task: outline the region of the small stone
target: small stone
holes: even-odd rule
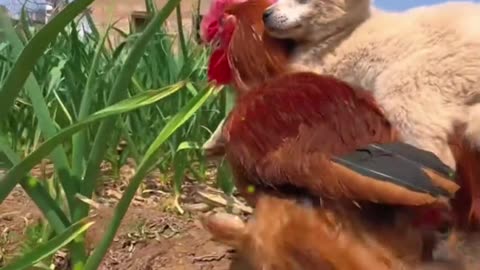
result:
[[[211,206],[205,203],[195,203],[191,204],[184,204],[182,207],[186,210],[190,212],[206,212],[210,210],[211,208]]]
[[[233,208],[232,206],[231,213],[235,215],[240,215],[242,212],[240,208],[235,206]]]

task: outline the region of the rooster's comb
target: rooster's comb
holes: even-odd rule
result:
[[[216,35],[219,29],[220,21],[225,13],[226,9],[231,5],[241,3],[247,1],[245,0],[203,0],[210,2],[210,7],[207,12],[204,16],[202,20],[200,25],[201,37],[204,42],[209,43]]]

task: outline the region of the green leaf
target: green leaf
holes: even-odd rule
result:
[[[41,185],[39,181],[32,177],[21,177],[20,183],[28,195],[30,196],[37,206],[42,212],[55,231],[59,233],[63,232],[70,223],[65,215],[59,207],[51,197]],[[5,139],[6,138],[0,137],[0,153],[4,153],[8,160],[9,164],[17,164],[21,162],[21,160],[15,152],[7,146]]]
[[[75,223],[66,230],[61,234],[53,238],[49,241],[32,251],[25,254],[20,258],[16,260],[12,263],[2,268],[2,270],[21,270],[26,269],[32,267],[36,263],[45,258],[53,254],[60,249],[66,245],[94,224],[94,222],[85,219]]]
[[[96,73],[97,69],[99,68],[102,50],[109,33],[111,26],[106,29],[106,30],[102,38],[98,43],[96,48],[94,57],[92,63],[90,67],[89,74],[85,87],[82,98],[79,111],[78,120],[82,120],[90,114],[92,103],[93,105],[94,93],[94,84],[97,78]],[[72,166],[73,172],[78,178],[83,171],[83,164],[84,160],[87,156],[88,152],[87,143],[87,132],[81,131],[73,137],[73,148],[72,152],[73,159]]]
[[[170,120],[159,135],[154,142],[147,151],[143,160],[139,167],[146,166],[145,164],[149,164],[153,160],[150,160],[155,153],[159,148],[175,130],[179,128],[184,122],[188,120],[213,93],[216,89],[215,87],[211,87],[198,95],[189,102],[186,107],[185,107]]]
[[[70,224],[70,222],[59,206],[42,185],[40,181],[36,178],[29,176],[23,177],[20,183],[22,187],[28,195],[35,203],[57,234],[63,232]]]
[[[144,54],[148,41],[161,29],[161,25],[165,22],[174,9],[180,2],[180,0],[169,0],[160,11],[156,14],[140,36],[136,41],[130,53],[124,63],[113,86],[108,99],[107,104],[111,104],[120,100],[127,95],[127,87],[131,84],[134,73],[141,58]],[[90,198],[95,186],[95,182],[98,176],[100,168],[100,164],[105,155],[111,132],[114,128],[116,119],[112,118],[102,122],[96,134],[89,157],[84,177],[85,180],[82,184],[81,194]],[[88,206],[84,206],[74,213],[74,219],[80,219],[88,214]]]
[[[15,62],[13,67],[8,74],[0,93],[0,120],[7,115],[8,110],[13,106],[15,99],[22,88],[25,82],[38,60],[44,53],[49,44],[55,39],[59,32],[63,30],[67,24],[71,22],[75,17],[85,10],[94,0],[75,0],[69,4],[36,34],[27,44]]]
[[[234,184],[233,177],[228,163],[224,158],[221,163],[219,165],[217,173],[217,184],[223,192],[231,196],[233,192],[235,187]]]
[[[37,164],[51,152],[54,148],[77,132],[88,126],[88,125],[109,117],[137,109],[138,108],[152,104],[176,92],[183,87],[184,83],[181,82],[155,91],[148,91],[126,100],[120,102],[95,113],[81,121],[66,128],[51,138],[47,140],[40,146],[26,157],[19,163],[12,168],[7,173],[0,181],[0,203],[2,202],[15,186],[18,180],[24,176]]]
[[[38,126],[46,138],[50,138],[57,133],[57,129],[49,113],[48,107],[43,96],[42,95],[41,88],[37,80],[33,74],[29,74],[25,84],[25,88],[30,99],[35,113],[35,116],[38,120]],[[66,194],[70,208],[72,208],[74,202],[75,186],[70,174],[70,168],[67,156],[62,147],[57,147],[52,153],[51,157],[59,176],[59,178]],[[5,32],[7,38],[11,44],[13,49],[12,49],[14,56],[18,56],[24,48],[24,46],[10,22],[10,21],[3,17],[1,17],[1,25]],[[49,73],[55,73],[54,69]]]
[[[139,186],[151,167],[157,160],[157,152],[166,140],[181,126],[205,103],[215,90],[213,86],[202,93],[199,94],[188,102],[188,104],[184,107],[170,120],[150,146],[139,166],[137,172],[132,178],[117,206],[115,209],[113,217],[103,238],[88,260],[85,266],[85,270],[96,270],[100,264],[108,249],[111,244],[118,229]]]

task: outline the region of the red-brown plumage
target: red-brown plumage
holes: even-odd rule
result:
[[[226,12],[237,19],[236,28],[229,45],[227,53],[232,71],[233,81],[237,91],[245,92],[261,84],[279,74],[282,74],[288,70],[288,57],[293,43],[288,41],[274,38],[266,34],[262,18],[262,14],[267,7],[271,5],[271,1],[265,0],[257,0],[255,1],[248,1],[232,6]]]
[[[224,134],[232,151],[238,153],[232,149],[243,148],[248,149],[248,153],[245,159],[254,164],[264,157],[266,153],[276,150],[285,139],[297,136],[301,125],[312,128],[311,133],[321,143],[309,146],[312,150],[319,151],[327,155],[335,155],[344,154],[354,150],[359,147],[371,143],[391,142],[396,139],[390,125],[376,105],[372,97],[359,90],[355,90],[347,84],[329,76],[321,76],[311,73],[292,73],[270,81],[240,97],[234,111],[229,117],[224,130]],[[299,140],[297,144],[303,144]],[[351,123],[356,120],[356,124]],[[261,122],[261,127],[257,124]]]
[[[385,182],[356,180],[354,175],[330,161],[331,157],[344,155],[369,144],[394,142],[398,140],[396,133],[375,103],[371,95],[361,89],[354,89],[347,84],[332,77],[309,73],[293,73],[283,75],[247,93],[239,98],[236,106],[226,121],[223,134],[226,141],[226,156],[237,178],[237,185],[244,196],[251,197],[247,191],[248,185],[258,185],[260,189],[269,187],[299,189],[316,196],[341,199],[373,201],[393,204],[418,205],[436,201],[433,197],[410,193],[406,190]]]

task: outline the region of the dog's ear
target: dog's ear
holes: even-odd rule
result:
[[[236,249],[240,248],[243,242],[247,235],[246,232],[246,224],[237,216],[225,213],[213,213],[211,214],[207,214],[200,217],[200,221],[202,225],[212,236],[213,240],[220,242],[228,246]]]

